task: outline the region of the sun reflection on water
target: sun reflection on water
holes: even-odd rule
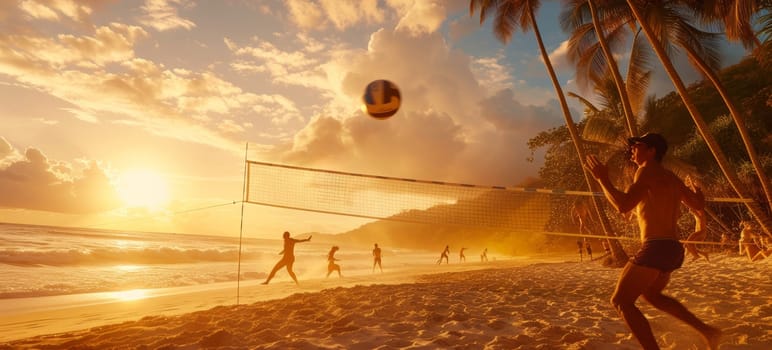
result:
[[[114,267],[116,268],[116,269],[123,272],[134,272],[139,270],[142,269],[142,266],[136,265],[118,265]]]
[[[147,297],[147,290],[143,289],[134,289],[131,290],[112,292],[109,293],[112,298],[122,301],[131,301],[143,299]]]

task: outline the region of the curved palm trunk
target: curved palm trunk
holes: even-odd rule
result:
[[[529,8],[528,13],[530,18],[540,51],[543,60],[557,94],[565,120],[570,135],[580,161],[581,163],[585,158],[577,128],[572,119],[565,96],[561,88],[545,47],[533,12]],[[614,239],[607,239],[611,249],[612,257],[617,264],[621,265],[627,262],[628,257],[618,240]],[[593,202],[596,213],[600,220],[601,225],[605,235],[610,237],[615,236],[610,229],[610,225],[607,218],[604,214],[600,200],[597,196],[593,196]],[[589,188],[593,190],[595,182],[584,168],[582,167],[585,180]]]
[[[651,45],[664,67],[696,125],[698,131],[703,138],[718,164],[721,170],[734,190],[741,199],[749,199],[736,174],[731,167],[723,152],[714,138],[709,132],[708,126],[692,100],[689,96],[685,86],[668,56],[658,39],[654,35],[651,28],[648,23],[644,21],[639,9],[634,2],[636,0],[627,0],[629,6],[636,20],[640,25]],[[752,200],[749,200],[744,202],[749,211],[757,220],[766,234],[772,236],[769,227],[769,219],[760,206]]]
[[[691,48],[685,47],[687,53],[692,60],[711,82],[718,92],[728,108],[731,116],[736,125],[755,171],[761,183],[770,211],[772,211],[772,192],[769,187],[769,180],[759,160],[755,149],[750,140],[750,136],[740,112],[730,98],[726,90],[715,72],[707,66],[707,65]]]
[[[595,0],[588,0],[588,3],[595,31],[597,37],[611,72],[621,100],[627,124],[628,134],[631,137],[637,135],[637,124],[626,89],[624,80],[621,76],[618,66],[613,56],[606,40],[605,35],[601,27],[599,18],[598,18],[595,5]]]

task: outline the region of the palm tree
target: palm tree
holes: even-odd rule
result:
[[[480,14],[480,24],[484,23],[489,11],[494,10],[496,15],[493,28],[495,36],[504,43],[510,40],[517,26],[524,32],[533,30],[542,58],[558,97],[568,130],[573,144],[579,158],[580,162],[585,158],[577,128],[573,121],[567,102],[543,42],[535,16],[536,12],[540,6],[540,0],[470,0],[470,15],[474,15],[475,11],[479,8]],[[612,257],[620,266],[626,262],[628,258],[621,245],[617,240],[610,239],[609,242],[612,248]],[[593,195],[593,201],[596,213],[600,220],[604,233],[608,236],[613,236],[609,228],[610,226],[607,219],[601,210],[602,206],[598,198]],[[592,189],[595,182],[583,167],[583,172],[588,188]]]
[[[601,146],[605,151],[618,152],[623,152],[627,150],[627,140],[628,136],[625,123],[619,118],[622,114],[620,104],[620,97],[610,72],[607,71],[606,75],[602,76],[594,76],[590,78],[593,80],[593,92],[599,105],[598,107],[586,98],[574,92],[568,92],[568,96],[576,99],[585,106],[584,117],[585,121],[581,136],[583,141],[590,144]]]
[[[727,106],[740,134],[767,201],[772,209],[772,192],[769,180],[758,156],[739,110],[729,97],[728,93],[718,78],[716,71],[719,66],[719,57],[717,47],[717,35],[702,31],[694,27],[682,15],[673,9],[676,2],[670,1],[662,4],[661,9],[663,13],[662,18],[669,19],[664,23],[670,27],[669,32],[679,33],[674,38],[675,43],[684,48],[691,62],[715,87]],[[608,61],[610,69],[614,72],[613,57],[605,50],[604,60],[598,57],[598,46],[587,38],[591,34],[600,33],[599,28],[607,28],[612,43],[621,42],[618,38],[619,28],[630,21],[624,19],[631,17],[627,5],[621,12],[618,5],[619,1],[605,1],[599,16],[594,8],[596,0],[566,0],[569,7],[561,16],[564,29],[572,33],[569,43],[569,49],[579,69],[590,70],[586,75],[591,76],[606,67],[601,61]],[[729,22],[725,26],[735,28],[733,37],[744,39],[750,44],[756,35],[741,35],[746,27],[751,27],[748,23],[743,24],[741,18],[748,18],[760,6],[756,0],[731,2],[713,0],[705,2],[686,1],[695,12],[698,7],[706,8],[704,18]],[[744,14],[734,16],[731,22],[724,16],[716,15],[726,13]],[[606,48],[604,35],[597,35],[600,46]],[[592,16],[592,26],[587,21],[587,6]],[[632,72],[638,66],[632,64],[628,72]],[[604,17],[602,26],[597,23],[601,16]],[[628,79],[628,82],[637,82],[639,79]],[[623,107],[626,98],[622,96]],[[578,74],[581,82],[583,74]]]
[[[653,4],[647,1],[637,0],[627,0],[633,16],[639,24],[664,67],[696,125],[697,129],[716,160],[722,172],[733,189],[743,199],[749,198],[736,173],[732,168],[728,160],[710,132],[707,124],[689,95],[683,82],[677,72],[665,49],[667,44],[671,41],[670,34],[683,34],[683,27],[678,27],[679,21],[675,21],[676,27],[669,26],[675,18],[680,17],[675,3],[666,1]],[[770,222],[768,217],[759,204],[753,201],[746,201],[745,205],[753,216],[757,219],[765,233],[772,237],[772,233],[769,228]],[[676,37],[674,41],[682,43],[687,42],[692,38]]]
[[[752,29],[750,18],[762,9],[762,1],[758,0],[729,1],[723,0],[701,1],[694,3],[690,0],[690,6],[694,12],[700,15],[704,21],[711,22],[718,21],[724,25],[726,37],[731,40],[742,42],[746,48],[759,47],[761,43]],[[681,45],[686,49],[690,60],[708,80],[712,83],[725,103],[738,130],[751,162],[760,182],[771,212],[772,210],[772,191],[769,179],[764,170],[755,148],[752,143],[748,131],[741,113],[734,102],[730,98],[728,93],[716,74],[716,68],[705,62],[699,54],[691,50],[691,45]],[[684,33],[698,40],[701,33],[686,22],[679,21]]]
[[[600,17],[594,9],[597,0],[565,0],[568,7],[561,16],[564,30],[573,33],[569,42],[569,56],[577,62],[578,70],[592,70],[585,75],[591,76],[607,66],[599,64],[608,61],[612,73],[616,73],[613,57],[605,50],[605,60],[598,56],[598,46],[587,37],[600,32],[598,28],[607,28],[611,44],[621,42],[619,28],[634,21],[631,17],[626,2],[624,10],[619,8],[619,1],[606,1],[601,9],[603,25],[598,24]],[[669,14],[671,29],[680,34],[675,37],[676,44],[685,49],[691,62],[715,87],[728,109],[739,132],[761,186],[767,202],[772,210],[772,191],[769,180],[750,138],[747,128],[739,110],[718,78],[716,71],[719,66],[719,56],[717,46],[717,35],[699,30],[690,24],[683,16],[666,6],[662,6]],[[691,0],[687,2],[691,9],[699,14],[707,21],[723,21],[733,34],[727,36],[753,44],[756,37],[752,32],[748,34],[744,28],[750,28],[750,23],[744,23],[740,18],[745,18],[746,22],[753,12],[758,10],[758,1],[734,1],[730,2],[718,0],[704,1],[696,1]],[[587,6],[592,14],[592,25],[587,22]],[[605,48],[603,35],[597,35],[598,43]],[[628,72],[632,72],[639,65],[630,65]],[[579,82],[583,81],[584,74],[577,73]],[[732,16],[726,17],[725,13],[744,14]],[[638,82],[640,79],[628,79],[627,82]],[[626,96],[622,96],[622,102],[625,107]],[[627,89],[628,93],[632,94],[633,90]],[[631,60],[637,58],[632,55]]]
[[[754,169],[760,182],[768,204],[772,211],[772,189],[770,189],[770,182],[757,153],[753,145],[743,117],[739,109],[731,99],[726,89],[719,79],[715,69],[708,64],[694,49],[688,46],[684,46],[692,64],[698,68],[712,84],[716,89],[727,107],[740,135]]]
[[[564,0],[568,10],[561,15],[561,21],[565,30],[573,33],[569,42],[570,58],[587,69],[595,69],[588,72],[588,76],[598,75],[601,70],[610,72],[617,90],[627,125],[627,133],[630,137],[637,135],[637,120],[630,99],[630,92],[620,72],[612,53],[605,29],[609,29],[609,34],[613,40],[618,40],[625,23],[606,18],[603,22],[599,17],[595,0]],[[597,43],[592,42],[589,36],[597,37]],[[603,57],[598,57],[598,47],[602,52]],[[586,17],[589,11],[589,19]]]

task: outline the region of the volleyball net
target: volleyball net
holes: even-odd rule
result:
[[[588,202],[592,196],[603,196],[601,192],[574,191],[517,187],[489,186],[389,177],[301,167],[247,160],[246,175],[245,202],[274,207],[371,219],[442,225],[455,225],[495,229],[515,233],[539,233],[551,235],[597,237],[605,236],[582,234],[570,229],[574,207],[580,201]],[[713,203],[743,203],[742,199],[728,198],[707,198]],[[624,229],[615,229],[621,239],[639,240],[635,234],[626,235]]]

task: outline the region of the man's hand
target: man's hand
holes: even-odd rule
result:
[[[587,155],[585,163],[585,168],[590,171],[592,175],[596,180],[600,181],[603,179],[608,178],[608,170],[607,166],[598,160],[596,156],[592,155]]]

